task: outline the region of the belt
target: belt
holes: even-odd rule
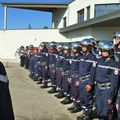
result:
[[[64,72],[64,75],[68,75],[69,71],[68,70]]]
[[[56,70],[62,71],[62,67],[56,67]]]
[[[78,77],[78,74],[72,74],[74,75],[70,75],[73,77]]]
[[[110,89],[111,87],[111,83],[104,83],[102,84],[98,83],[96,84],[99,89]]]
[[[41,66],[45,66],[46,64],[46,62],[41,62]]]
[[[54,68],[55,66],[56,65],[53,64],[49,65],[49,68]]]
[[[83,82],[89,80],[90,79],[90,75],[88,75],[81,77],[80,80],[81,81]]]

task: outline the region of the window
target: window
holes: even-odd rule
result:
[[[87,20],[91,19],[90,18],[90,6],[88,6],[87,9]]]
[[[63,19],[63,27],[66,27],[67,23],[67,18],[65,16]]]
[[[83,9],[79,11],[78,12],[78,22],[83,22],[84,20],[84,9]]]
[[[104,4],[102,5],[96,5],[95,8],[95,17],[101,16],[115,11],[118,10],[120,10],[120,4]]]

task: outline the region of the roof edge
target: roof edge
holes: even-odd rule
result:
[[[0,2],[0,4],[4,5],[2,6],[13,5],[42,5],[40,4],[49,5],[68,5],[70,3],[66,2],[68,3],[62,2]]]

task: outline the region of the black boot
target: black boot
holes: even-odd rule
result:
[[[50,94],[58,93],[57,92],[56,87],[52,87],[52,89],[47,92]]]
[[[59,93],[55,95],[53,95],[59,99],[66,97],[65,96],[63,91],[61,91],[63,90],[59,91]]]
[[[35,84],[42,84],[42,78],[39,78],[38,76],[38,82]]]
[[[35,84],[42,84],[42,80],[40,80]]]
[[[29,76],[32,80],[34,78],[34,74],[30,74]]]
[[[75,108],[76,107],[76,103],[74,102],[72,106],[66,109],[69,111]]]
[[[38,81],[38,77],[36,75],[33,79],[33,81]]]
[[[84,109],[83,114],[82,116],[78,116],[77,119],[78,120],[92,120],[91,115],[91,110],[85,110]]]
[[[69,111],[72,113],[76,113],[81,111],[82,110],[81,106],[77,103],[75,103],[75,107]]]
[[[67,97],[62,101],[61,102],[63,105],[70,104],[73,102],[74,101],[72,101],[70,96]]]
[[[43,86],[40,86],[40,88],[45,89],[43,88],[48,88],[47,82],[44,82]]]

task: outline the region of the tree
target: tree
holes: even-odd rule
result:
[[[31,25],[29,23],[28,29],[32,29]]]
[[[48,29],[48,27],[46,26],[42,27],[45,29]]]

